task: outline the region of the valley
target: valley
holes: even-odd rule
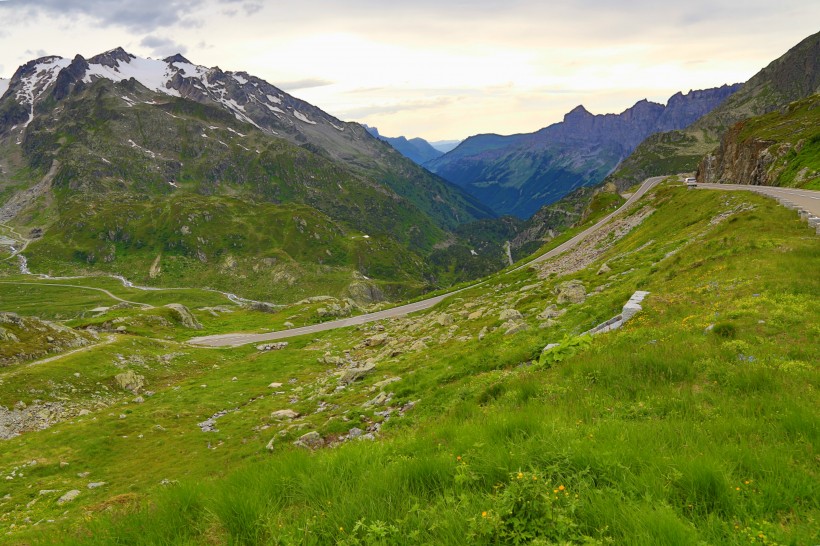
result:
[[[196,65],[180,54],[141,58],[119,47],[91,57],[38,56],[0,83],[0,544],[248,544],[314,545],[495,544],[814,544],[820,519],[818,391],[820,384],[820,212],[819,35],[814,33],[743,83],[673,94],[664,105],[643,99],[619,114],[592,114],[581,105],[535,133],[474,135],[460,142],[384,136],[372,126],[343,120],[247,72]],[[392,121],[406,108],[466,107],[470,93],[453,88],[451,97],[376,104],[368,107]],[[369,76],[351,88],[313,77],[289,86],[329,87],[345,96],[371,93]],[[241,5],[249,16],[266,8]],[[514,85],[492,88],[504,97]]]

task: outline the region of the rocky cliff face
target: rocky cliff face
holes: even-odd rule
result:
[[[721,103],[740,87],[736,85],[673,95],[666,106],[643,99],[620,114],[593,115],[580,105],[567,114],[562,121],[533,133],[512,136],[480,135],[469,138],[454,150],[426,164],[428,168],[467,191],[500,214],[510,214],[527,219],[542,206],[556,201],[575,189],[599,183],[649,135],[672,128],[680,129],[687,126]]]
[[[699,166],[697,176],[699,182],[811,187],[816,183],[820,186],[820,165],[816,162],[820,154],[820,95],[815,94],[807,99],[793,103],[780,111],[757,117],[736,124],[725,133],[717,150],[705,156]]]

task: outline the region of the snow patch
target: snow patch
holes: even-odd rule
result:
[[[151,156],[151,158],[156,158],[157,154],[154,152],[144,148],[135,143],[133,140],[129,139],[128,142],[131,146],[132,148],[137,149]]]
[[[296,110],[294,110],[294,117],[295,117],[301,121],[310,124],[314,125],[317,123],[309,119],[303,114]]]
[[[176,90],[166,86],[177,71],[177,68],[160,60],[135,58],[126,63],[118,62],[116,68],[98,64],[91,64],[83,81],[88,84],[99,78],[105,78],[115,82],[119,82],[133,78],[150,90],[174,96],[181,96]]]
[[[233,73],[232,76],[236,81],[243,85],[247,84],[249,80],[238,74]]]
[[[343,132],[345,130],[344,127],[342,127],[338,126],[331,122],[329,122],[331,126],[338,130]]]
[[[233,129],[229,127],[228,126],[227,130],[235,134],[240,137],[244,137],[247,135],[238,132]]]
[[[282,100],[278,97],[269,94],[265,96],[268,100],[268,101],[274,104],[281,104]]]

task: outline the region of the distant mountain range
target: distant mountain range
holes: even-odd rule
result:
[[[396,137],[386,137],[380,134],[377,128],[364,125],[365,129],[373,136],[378,139],[388,143],[403,155],[420,165],[424,164],[445,154],[434,147],[428,142],[421,138],[414,138],[408,139],[404,136]]]
[[[556,201],[574,189],[599,183],[648,136],[657,132],[686,127],[724,101],[739,88],[740,83],[685,94],[677,93],[664,105],[642,100],[620,114],[593,115],[581,105],[565,115],[564,120],[533,133],[507,136],[489,134],[470,137],[452,151],[425,164],[427,168],[462,188],[499,214],[510,214],[527,219],[542,206]]]
[[[669,131],[650,136],[631,154],[606,181],[615,183],[619,188],[630,187],[647,177],[676,172],[695,171],[705,155],[715,150],[728,130],[743,120],[781,110],[786,111],[789,104],[809,97],[820,92],[820,32],[806,38],[783,55],[761,70],[727,100],[686,129]],[[729,179],[713,170],[709,176],[724,180]],[[791,123],[796,119],[792,114],[784,122]],[[750,181],[745,179],[734,182],[741,183]]]

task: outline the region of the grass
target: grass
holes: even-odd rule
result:
[[[92,412],[4,442],[0,457],[0,472],[7,477],[16,466],[25,476],[0,481],[0,527],[9,543],[118,544],[465,544],[525,543],[732,544],[812,544],[820,511],[816,458],[820,437],[816,407],[820,278],[805,274],[820,267],[820,241],[796,216],[757,194],[692,192],[668,184],[645,198],[657,212],[606,250],[599,260],[570,277],[539,279],[529,268],[495,277],[418,316],[295,339],[283,351],[259,352],[251,348],[204,350],[143,336],[118,336],[115,342],[41,366],[0,370],[0,405],[69,398]],[[615,315],[636,288],[650,291],[642,312],[620,330],[595,337],[590,347],[563,361],[537,365],[542,346],[577,334]],[[568,279],[582,280],[589,294],[585,304],[559,306],[567,311],[554,325],[539,329],[537,315],[555,300],[553,286]],[[375,357],[376,372],[339,391],[333,365],[324,363],[324,353],[342,356],[346,350],[357,363]],[[378,441],[353,441],[313,452],[290,445],[311,429],[332,443],[353,428],[370,429],[379,424]],[[114,385],[113,376],[128,368],[142,374],[154,394],[139,405]],[[498,314],[507,307],[521,311],[530,329],[506,336]],[[226,331],[253,317],[239,310],[212,321],[208,331]],[[78,500],[59,507],[47,489],[81,490]],[[217,420],[218,433],[203,433],[196,425],[219,411],[236,409]],[[389,420],[380,406],[365,405],[382,390],[393,395]],[[371,347],[363,343],[382,328],[397,345]],[[270,413],[288,407],[302,415],[293,422],[276,422]],[[88,481],[106,481],[104,488],[86,489]],[[602,261],[613,271],[597,275]],[[409,348],[423,338],[427,349]],[[376,383],[398,377],[382,389]]]

